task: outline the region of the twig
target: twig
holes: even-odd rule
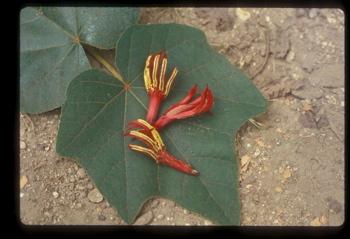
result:
[[[114,66],[113,66],[100,55],[96,50],[91,47],[87,47],[85,48],[87,52],[87,53],[97,60],[100,63],[117,79],[123,83],[125,84],[125,83],[122,77],[118,72]]]
[[[263,129],[267,128],[266,125],[263,124],[257,121],[252,118],[251,117],[248,121],[255,126],[255,127],[259,129]]]
[[[252,74],[251,78],[254,79],[265,67],[267,63],[269,57],[270,47],[270,41],[269,37],[268,32],[267,30],[264,31],[265,41],[265,56],[263,64],[262,64],[254,74]]]

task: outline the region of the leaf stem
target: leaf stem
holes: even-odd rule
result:
[[[87,52],[93,57],[107,69],[114,77],[120,81],[125,84],[123,78],[114,66],[112,65],[99,54],[96,50],[91,47],[87,47],[89,48],[86,48]]]

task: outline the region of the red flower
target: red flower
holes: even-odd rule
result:
[[[209,111],[213,105],[213,95],[211,91],[207,85],[201,95],[191,102],[190,102],[197,90],[197,86],[195,84],[188,93],[187,96],[177,103],[173,105],[154,123],[154,127],[155,127],[159,130],[171,122],[178,119],[182,119],[190,117]]]
[[[138,146],[140,145],[129,144],[128,147],[132,150],[140,152],[145,154],[151,157],[159,164],[163,164],[173,168],[179,171],[195,176],[199,174],[199,172],[191,167],[191,165],[183,161],[176,158],[167,152],[164,144],[157,130],[151,125],[142,119],[138,119],[129,123],[129,131],[132,127],[136,129],[128,132],[124,135],[138,139],[148,147]],[[138,128],[140,130],[135,130]]]
[[[163,51],[159,52],[149,56],[146,61],[144,72],[144,77],[145,87],[149,96],[149,104],[147,116],[146,118],[149,123],[153,123],[154,120],[157,115],[161,101],[168,95],[173,82],[176,76],[178,71],[176,66],[172,71],[167,81],[165,83],[165,78],[167,63],[167,54]]]

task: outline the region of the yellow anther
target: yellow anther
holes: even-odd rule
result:
[[[130,149],[140,152],[147,154],[157,161],[157,157],[155,153],[150,149],[137,145],[129,144]]]

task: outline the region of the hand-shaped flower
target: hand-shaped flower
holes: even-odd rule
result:
[[[129,123],[129,131],[131,128],[140,129],[138,130],[132,130],[126,133],[125,136],[130,136],[139,140],[143,142],[147,147],[131,144],[128,145],[130,149],[143,153],[153,158],[157,163],[166,165],[175,169],[182,172],[195,176],[199,174],[199,172],[191,167],[191,165],[183,161],[178,159],[171,155],[167,152],[164,144],[157,130],[151,125],[147,122],[141,119],[139,119]]]
[[[177,103],[173,105],[154,123],[154,127],[159,130],[171,122],[178,119],[182,119],[194,116],[209,111],[213,105],[213,95],[211,91],[207,86],[201,94],[201,95],[191,102],[190,102],[192,98],[195,94],[197,90],[197,86],[195,84],[188,93],[187,96]]]
[[[149,123],[153,123],[154,120],[157,115],[160,103],[168,95],[173,82],[178,72],[177,68],[173,69],[167,81],[165,83],[165,78],[167,63],[167,54],[163,51],[159,52],[149,56],[147,59],[144,71],[144,77],[145,87],[149,96],[149,104],[147,116],[146,118]]]

